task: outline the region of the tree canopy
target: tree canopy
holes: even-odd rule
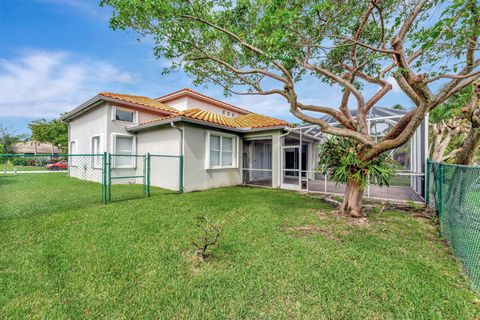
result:
[[[18,143],[25,141],[28,137],[27,135],[14,133],[16,132],[12,130],[11,130],[4,126],[0,125],[0,154],[11,154],[15,153],[15,145]]]
[[[399,147],[410,139],[427,114],[480,76],[480,61],[478,57],[480,28],[480,11],[478,0],[443,1],[439,0],[236,0],[103,0],[100,4],[113,6],[114,12],[110,25],[115,29],[131,29],[143,35],[150,35],[155,41],[154,53],[159,58],[165,58],[172,63],[164,72],[168,72],[181,68],[198,84],[212,83],[223,87],[226,93],[245,95],[279,95],[287,101],[292,114],[303,121],[319,125],[324,133],[356,140],[360,146],[354,149],[358,163],[366,163],[379,157],[386,151]],[[378,142],[370,135],[367,119],[369,112],[392,88],[392,78],[414,106]],[[339,105],[321,105],[309,103],[299,93],[298,87],[302,80],[323,82],[342,89]],[[355,202],[361,198],[358,180],[351,174],[347,180],[345,199]],[[360,212],[357,204],[344,203],[343,207],[356,213]],[[333,125],[324,120],[325,114],[335,118],[341,126]],[[350,111],[351,106],[357,109],[355,118]],[[357,167],[354,173],[366,172]]]
[[[63,121],[56,119],[49,121],[45,119],[41,119],[33,121],[29,124],[32,134],[32,139],[38,142],[49,143],[65,151],[67,149],[68,137],[68,130],[67,126]]]
[[[318,0],[220,0],[216,1],[206,0],[179,1],[103,0],[101,5],[111,5],[115,10],[110,26],[121,29],[132,29],[144,35],[151,35],[155,41],[155,55],[169,59],[171,65],[165,72],[182,67],[197,83],[212,83],[222,86],[227,93],[264,95],[279,94],[289,102],[291,112],[301,120],[321,125],[323,132],[353,138],[366,146],[362,151],[364,159],[373,158],[385,151],[400,146],[408,140],[427,113],[478,77],[480,61],[476,56],[479,49],[479,6],[476,0],[460,0],[452,2],[436,0],[399,1],[391,0],[356,1]],[[379,142],[375,143],[368,133],[366,119],[369,110],[393,88],[387,77],[394,77],[402,90],[411,100],[416,109],[411,112]],[[340,106],[307,105],[297,93],[295,85],[305,77],[313,77],[321,81],[340,86],[344,90]],[[310,111],[331,115],[342,124],[342,128],[332,126],[319,117],[311,116]],[[349,112],[350,100],[359,111],[355,120]],[[373,86],[378,88],[371,96],[361,89]]]

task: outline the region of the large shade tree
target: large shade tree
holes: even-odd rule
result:
[[[352,149],[359,163],[368,163],[386,151],[396,148],[407,142],[428,112],[434,109],[451,96],[478,78],[480,61],[477,56],[479,48],[479,5],[476,0],[438,1],[414,0],[373,0],[369,1],[347,0],[189,0],[103,0],[101,5],[111,5],[114,10],[111,26],[115,29],[132,29],[155,40],[155,54],[172,62],[166,72],[181,68],[194,78],[195,83],[211,83],[222,86],[228,93],[247,95],[279,95],[287,101],[292,114],[303,121],[319,125],[324,132],[356,141],[360,147]],[[369,134],[366,118],[368,113],[393,87],[389,78],[394,78],[414,107],[377,143]],[[298,93],[298,85],[304,80],[312,81],[316,79],[343,89],[339,105],[333,106],[308,104]],[[341,210],[345,213],[355,215],[361,213],[361,182],[369,172],[352,164],[349,168],[345,197]],[[322,119],[325,114],[335,118],[342,126],[333,126]],[[356,118],[349,112],[350,106],[358,109]]]
[[[62,121],[58,119],[51,120],[49,121],[45,119],[42,119],[33,121],[28,125],[31,130],[32,134],[32,139],[38,142],[48,143],[52,145],[52,154],[54,151],[53,147],[56,146],[64,152],[67,150],[68,136],[68,129],[67,124]]]
[[[429,119],[431,126],[430,159],[435,162],[447,161],[458,164],[467,165],[472,165],[479,150],[480,144],[480,82],[473,85],[465,88],[448,99],[438,107],[431,112]]]

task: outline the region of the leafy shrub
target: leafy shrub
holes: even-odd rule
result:
[[[44,166],[49,163],[51,162],[49,157],[45,157],[41,156],[41,157],[37,156],[33,157],[23,156],[16,156],[18,157],[11,158],[10,161],[14,166]]]
[[[376,158],[369,161],[363,161],[358,156],[364,146],[354,140],[343,137],[338,137],[334,136],[327,139],[319,148],[319,163],[322,174],[330,173],[334,181],[341,183],[346,183],[349,179],[358,183],[363,191],[368,185],[368,178],[375,179],[380,186],[389,185],[389,181],[395,171],[396,164],[388,153],[384,153]]]
[[[33,162],[33,166],[35,162],[35,160],[31,157],[16,157],[12,159],[11,162],[14,166],[31,166]]]

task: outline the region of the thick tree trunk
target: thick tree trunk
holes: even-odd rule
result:
[[[457,157],[457,164],[467,165],[471,165],[475,157],[477,151],[480,145],[480,83],[477,82],[475,85],[475,91],[469,104],[468,108],[466,108],[467,117],[471,124],[469,132],[465,140],[461,151]]]
[[[442,141],[442,136],[440,136],[440,139],[436,139],[435,143],[433,146],[432,151],[430,157],[433,162],[442,162],[445,154],[445,152],[451,140],[452,136],[448,132],[447,134]],[[437,143],[437,140],[441,141]]]
[[[352,181],[348,181],[345,189],[344,198],[343,202],[340,208],[340,213],[346,215],[357,217],[361,217],[363,213],[361,203],[363,195],[363,191],[362,191],[358,182]]]
[[[462,127],[459,121],[455,118],[446,123],[447,122],[441,122],[432,124],[433,134],[434,132],[434,138],[430,146],[430,159],[434,162],[440,163],[456,156],[460,149],[456,149],[446,154],[446,151],[453,137],[461,133],[462,131]]]
[[[477,151],[480,145],[480,129],[472,126],[464,142],[463,147],[457,158],[457,164],[466,165],[471,165],[475,157]]]

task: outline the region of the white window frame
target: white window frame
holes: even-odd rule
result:
[[[111,138],[111,143],[112,147],[111,152],[114,156],[116,153],[116,140],[117,136],[121,137],[125,137],[132,138],[132,156],[133,160],[131,165],[118,165],[115,160],[116,158],[117,157],[113,156],[113,160],[112,167],[117,168],[136,168],[137,164],[136,158],[137,148],[137,140],[135,135],[118,133],[112,133]]]
[[[99,134],[92,136],[90,140],[90,144],[91,154],[94,155],[102,155],[104,150],[103,145],[103,134]],[[103,164],[102,163],[102,157],[93,156],[92,158],[91,165],[92,168],[102,168]],[[95,152],[94,147],[94,139],[95,139],[98,138],[98,153]]]
[[[231,169],[238,168],[239,160],[238,162],[239,150],[239,137],[235,135],[221,132],[211,131],[206,131],[205,148],[205,170],[220,169]],[[214,166],[210,166],[210,139],[212,135],[221,137],[220,142],[220,165]],[[228,166],[222,166],[222,137],[232,138],[232,165]]]
[[[131,109],[112,105],[112,116],[111,114],[112,121],[123,123],[129,123],[134,124],[138,123],[138,111],[136,110]],[[116,119],[116,113],[117,109],[124,110],[124,111],[133,112],[133,122],[131,122],[119,120]]]
[[[78,154],[78,149],[79,139],[71,139],[69,145],[69,155],[73,155]],[[68,158],[69,166],[75,167],[78,167],[78,157],[70,157]],[[73,142],[73,146],[72,148],[72,144]]]

